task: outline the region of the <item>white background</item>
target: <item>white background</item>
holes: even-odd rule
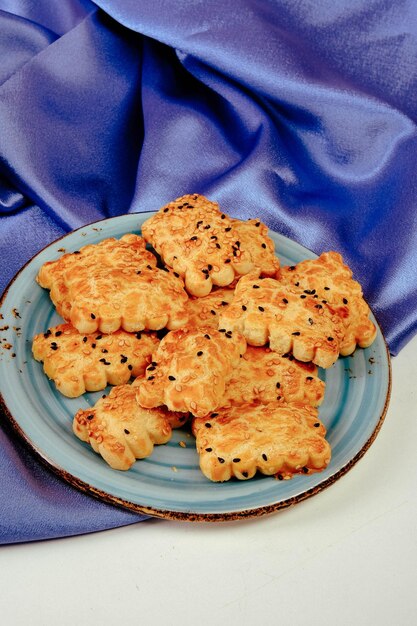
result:
[[[0,622],[3,626],[74,625],[222,625],[342,625],[415,626],[417,622],[417,512],[416,499],[417,477],[417,336],[393,361],[393,385],[390,406],[380,433],[361,461],[335,484],[319,494],[289,509],[252,520],[223,523],[181,523],[153,519],[128,527],[72,538],[2,547],[0,551]]]

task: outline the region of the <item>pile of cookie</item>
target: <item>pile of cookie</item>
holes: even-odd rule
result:
[[[241,221],[227,216],[214,201],[193,193],[165,205],[142,225],[142,237],[130,232],[119,239],[108,238],[44,264],[36,277],[40,286],[49,290],[51,299],[65,322],[34,337],[33,357],[43,363],[44,371],[64,396],[72,397],[113,386],[91,409],[77,411],[73,423],[74,433],[93,448],[113,469],[128,470],[136,460],[150,456],[155,444],[164,444],[172,437],[172,430],[190,423],[203,474],[211,480],[249,479],[259,472],[285,480],[295,474],[322,471],[330,462],[331,450],[318,411],[326,390],[317,368],[330,368],[340,355],[349,355],[358,347],[369,347],[377,334],[360,287],[338,253],[332,251],[294,266],[281,267],[266,226],[256,219]]]

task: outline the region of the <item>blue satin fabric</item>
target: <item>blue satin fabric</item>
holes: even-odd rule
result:
[[[395,355],[417,330],[417,231],[415,219],[417,147],[417,5],[414,1],[354,0],[299,0],[239,0],[229,3],[219,0],[185,0],[174,3],[164,0],[59,0],[0,0],[0,235],[1,259],[0,290],[37,250],[67,231],[105,216],[156,209],[170,199],[187,192],[200,192],[220,202],[226,211],[238,217],[258,216],[274,229],[316,251],[339,250],[360,281]],[[41,484],[30,509],[36,512],[36,525],[24,520],[20,507],[0,513],[0,541],[15,541],[70,534],[126,523],[141,518],[95,502],[59,483],[38,468]],[[22,463],[36,464],[24,456],[9,437],[0,431],[1,473],[22,472]],[[55,510],[45,509],[45,484],[57,489]],[[60,525],[57,521],[63,503],[76,501],[75,512]],[[34,486],[16,478],[25,502]],[[0,499],[9,494],[2,480]],[[12,529],[19,523],[30,524],[24,529]]]

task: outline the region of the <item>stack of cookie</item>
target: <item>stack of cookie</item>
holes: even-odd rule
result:
[[[34,337],[33,356],[44,363],[44,370],[64,395],[71,397],[115,385],[92,409],[78,411],[73,420],[74,433],[98,452],[113,469],[127,470],[138,459],[151,455],[154,445],[168,442],[174,429],[190,421],[203,474],[213,481],[251,478],[258,472],[286,479],[297,473],[312,473],[326,468],[332,454],[317,412],[324,396],[324,384],[318,376],[318,367],[330,368],[339,356],[351,354],[357,347],[369,347],[377,334],[361,289],[338,253],[330,252],[295,266],[281,267],[265,225],[256,219],[244,222],[230,217],[201,195],[186,195],[163,207],[142,225],[142,237],[132,234],[87,246],[42,266],[37,279],[41,286],[50,290],[51,299],[66,322]]]

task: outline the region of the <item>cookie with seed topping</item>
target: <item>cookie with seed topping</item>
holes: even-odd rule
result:
[[[156,268],[156,257],[146,250],[144,239],[134,234],[127,234],[118,239],[108,238],[97,244],[90,244],[83,247],[77,252],[65,254],[57,260],[45,263],[41,268],[36,281],[43,287],[49,289],[51,298],[61,316],[68,321],[81,333],[92,333],[97,331],[111,333],[121,328],[129,332],[135,332],[143,330],[157,330],[165,327],[173,329],[181,326],[187,321],[184,308],[187,298],[182,281],[171,273]]]
[[[138,400],[141,405],[147,408],[166,405],[171,411],[190,412],[194,415],[204,415],[222,405],[226,384],[246,349],[246,341],[239,333],[221,332],[209,326],[197,328],[188,327],[167,333],[153,354],[153,361],[146,371],[145,380],[138,385]]]
[[[274,402],[267,404],[251,403],[219,409],[215,418],[203,417],[194,418],[192,425],[202,472],[208,479],[218,482],[226,481],[233,477],[242,480],[251,478],[258,472],[268,475],[275,475],[280,479],[290,478],[297,473],[312,473],[325,469],[331,459],[331,448],[325,437],[326,429],[318,417],[317,409],[309,406],[295,403]]]
[[[274,244],[266,233],[268,229],[257,220],[243,228],[237,220],[232,219],[220,211],[219,205],[198,194],[183,196],[163,207],[142,225],[142,235],[154,248],[161,257],[164,263],[183,277],[187,291],[192,295],[200,297],[208,295],[214,286],[228,286],[238,277],[252,270],[262,256],[262,271],[272,275],[276,273],[279,263],[273,252]],[[247,232],[252,229],[252,238]]]
[[[312,363],[303,363],[297,360],[290,354],[280,356],[267,347],[258,347],[248,346],[246,351],[227,385],[225,393],[225,405],[239,405],[257,401],[264,404],[275,401],[297,402],[316,407],[320,405],[324,398],[325,384],[318,376],[318,368]]]
[[[333,251],[322,253],[317,259],[303,261],[294,266],[282,267],[280,281],[304,290],[304,293],[317,295],[320,302],[325,302],[331,310],[341,318],[344,330],[344,335],[340,347],[340,353],[345,356],[351,354],[358,345],[363,348],[369,347],[375,339],[377,331],[375,326],[369,318],[370,309],[363,297],[362,289],[359,283],[353,279],[353,274],[349,267],[344,263],[341,255]]]
[[[54,381],[57,389],[67,397],[77,397],[86,392],[102,390],[109,384],[116,385],[127,383],[131,376],[136,377],[142,375],[150,361],[152,353],[160,343],[155,333],[141,333],[133,334],[120,330],[110,335],[105,335],[98,332],[87,335],[80,334],[71,324],[61,324],[35,336],[32,346],[33,357],[43,363],[45,374]]]
[[[244,335],[249,345],[263,346],[269,343],[270,349],[281,355],[292,353],[297,360],[305,362],[311,361],[320,367],[328,368],[337,360],[343,335],[343,328],[339,316],[330,309],[328,305],[311,295],[307,295],[294,286],[282,284],[273,278],[260,279],[255,272],[241,278],[236,287],[234,300],[220,315],[219,326],[229,331],[236,331]]]
[[[111,390],[109,395],[100,399],[93,408],[77,411],[73,421],[73,431],[78,438],[90,444],[94,451],[100,454],[103,458],[113,469],[122,470],[128,470],[136,460],[150,456],[155,444],[164,444],[170,440],[172,433],[172,428],[184,423],[188,419],[187,415],[172,414],[164,407],[146,409],[140,406],[136,399],[137,386],[127,384],[115,387]]]
[[[196,327],[203,326],[211,326],[216,329],[218,328],[219,313],[230,304],[234,296],[234,289],[226,288],[217,288],[206,296],[200,298],[191,296],[187,303],[186,308],[188,315],[188,320],[187,325]]]

